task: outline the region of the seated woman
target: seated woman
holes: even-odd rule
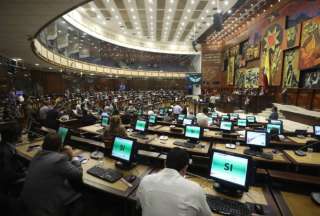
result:
[[[104,140],[106,144],[106,148],[110,148],[111,147],[110,145],[112,142],[115,136],[117,136],[126,137],[127,135],[125,127],[121,125],[121,119],[119,115],[115,115],[110,117],[110,125],[106,127],[103,136],[103,140]]]

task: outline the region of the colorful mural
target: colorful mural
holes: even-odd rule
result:
[[[235,85],[239,88],[245,88],[245,84],[246,76],[245,78],[246,73],[246,69],[241,69],[237,70],[237,71],[235,75]]]
[[[320,88],[320,71],[318,68],[318,70],[306,72],[304,72],[302,82],[302,87],[305,88]]]
[[[285,17],[282,17],[274,22],[268,26],[264,32],[262,40],[262,50],[261,54],[260,65],[261,71],[265,71],[267,76],[268,84],[270,86],[279,86],[281,83],[282,63],[283,57],[282,53],[283,43],[283,36],[285,24]]]
[[[320,65],[320,17],[316,17],[312,19],[304,22],[303,23],[301,41],[300,66],[300,70],[308,69],[316,66]]]
[[[298,25],[288,28],[285,33],[285,49],[289,49],[297,47],[300,45],[301,33],[301,24],[298,24]]]
[[[234,80],[235,62],[235,57],[233,56],[231,57],[229,57],[228,62],[227,77],[227,85],[233,85]]]
[[[245,88],[258,88],[259,69],[260,68],[250,68],[246,70],[245,75]]]
[[[297,88],[299,83],[300,74],[299,65],[299,50],[297,49],[293,50],[289,50],[285,52],[284,64],[283,77],[283,87],[293,88]]]

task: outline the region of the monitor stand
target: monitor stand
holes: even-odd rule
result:
[[[233,187],[228,186],[224,184],[215,182],[213,185],[213,188],[216,192],[224,194],[228,196],[234,197],[237,198],[241,198],[243,194],[243,190],[233,188]]]
[[[126,162],[116,161],[115,163],[115,167],[122,170],[129,170],[135,167],[137,165],[134,163]]]

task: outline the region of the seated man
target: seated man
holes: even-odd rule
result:
[[[152,174],[143,178],[137,192],[137,197],[142,209],[142,216],[171,216],[175,215],[194,216],[208,216],[212,215],[211,211],[207,203],[205,194],[202,188],[198,184],[184,178],[188,168],[189,156],[187,152],[179,148],[174,148],[168,153],[166,163],[166,168],[155,174]]]
[[[30,214],[34,216],[51,215],[77,215],[79,209],[74,208],[74,203],[79,200],[81,195],[72,188],[70,183],[81,182],[82,180],[82,170],[80,162],[76,160],[72,160],[73,154],[71,147],[65,147],[64,152],[60,152],[62,147],[61,140],[56,133],[53,134],[49,134],[45,137],[42,150],[37,153],[30,163],[24,187],[21,196],[23,202]]]
[[[199,113],[196,115],[197,123],[200,127],[208,127],[208,115],[207,117],[208,112],[208,108],[206,106],[205,108],[204,106],[203,111],[202,113]]]

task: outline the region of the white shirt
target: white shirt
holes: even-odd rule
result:
[[[206,114],[202,113],[199,113],[196,115],[197,123],[200,127],[208,127],[208,116]]]
[[[175,105],[173,108],[173,114],[180,114],[182,111],[183,110],[181,106],[179,105]]]
[[[206,197],[204,191],[198,184],[186,179],[179,174],[176,170],[166,168],[155,174],[152,174],[143,178],[138,189],[137,194],[138,201],[140,202],[142,209],[142,215],[145,216],[211,216],[212,214],[210,209],[206,201]]]

